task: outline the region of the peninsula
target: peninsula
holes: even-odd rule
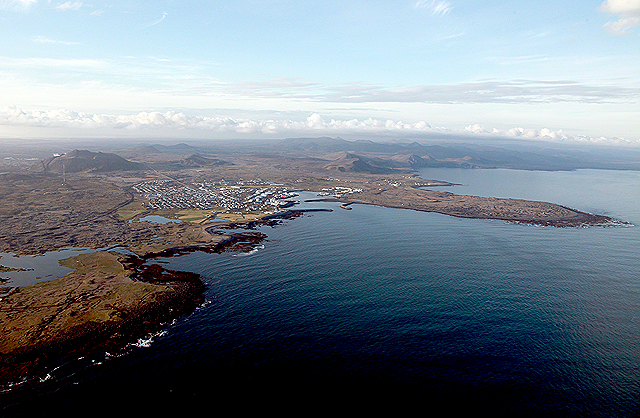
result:
[[[26,170],[0,174],[0,253],[39,254],[67,247],[89,247],[97,251],[63,260],[64,265],[75,269],[66,276],[24,287],[12,287],[10,282],[0,289],[0,369],[5,379],[18,379],[55,360],[76,353],[120,347],[160,327],[162,323],[191,311],[201,302],[204,286],[196,274],[166,270],[153,262],[154,257],[176,255],[189,251],[221,251],[250,249],[265,237],[260,232],[222,233],[222,226],[276,221],[280,217],[296,216],[301,212],[291,209],[299,192],[312,191],[318,199],[341,202],[343,208],[351,209],[363,204],[438,213],[458,217],[499,220],[560,227],[614,224],[616,220],[550,203],[524,200],[460,195],[425,189],[452,184],[445,181],[420,179],[406,166],[425,159],[416,157],[394,158],[392,168],[380,158],[361,158],[352,154],[334,155],[332,161],[303,157],[234,155],[176,156],[136,150],[134,162],[112,154],[76,151],[39,162]]]

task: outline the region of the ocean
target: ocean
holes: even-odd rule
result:
[[[248,253],[194,253],[156,260],[169,268],[200,273],[207,286],[204,303],[195,312],[166,325],[162,332],[123,351],[96,358],[75,359],[56,365],[42,382],[20,385],[0,395],[6,416],[85,411],[101,402],[108,408],[140,409],[200,406],[219,412],[230,406],[239,412],[251,409],[304,415],[317,411],[401,409],[418,406],[420,415],[455,415],[485,412],[497,416],[581,416],[626,417],[640,415],[640,230],[639,226],[572,228],[541,227],[355,204],[347,211],[335,203],[307,202],[301,208],[332,208],[333,212],[312,212],[276,225],[258,227],[268,238]],[[423,169],[421,178],[450,181],[459,185],[439,189],[456,193],[548,201],[640,225],[640,172],[593,170],[554,172],[499,170]],[[312,193],[301,193],[301,199],[315,197]]]

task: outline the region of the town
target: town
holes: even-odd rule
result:
[[[323,188],[322,191],[317,194],[319,196],[332,196],[338,198],[344,197],[344,195],[348,195],[356,193],[362,193],[363,189],[347,187],[337,186],[329,188]]]
[[[260,180],[242,181],[231,184],[223,180],[219,182],[205,182],[188,185],[174,180],[152,180],[135,184],[132,188],[149,200],[143,205],[152,210],[167,209],[183,209],[192,208],[202,210],[233,211],[256,211],[271,212],[291,206],[296,203],[292,199],[298,195],[281,186],[271,183],[266,183]]]

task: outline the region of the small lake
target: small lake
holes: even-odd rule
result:
[[[141,218],[137,220],[132,220],[128,222],[135,222],[144,222],[143,221],[160,224],[177,223],[181,223],[182,221],[178,219],[172,218],[168,218],[158,215],[148,215],[146,216]]]
[[[12,253],[0,253],[0,265],[7,267],[19,269],[23,269],[23,271],[18,271],[0,272],[0,278],[9,279],[4,283],[0,283],[0,285],[5,286],[18,287],[31,286],[39,282],[50,280],[67,275],[67,274],[75,270],[59,264],[61,260],[83,254],[104,250],[114,251],[126,254],[134,254],[129,251],[121,247],[108,247],[97,249],[93,249],[86,247],[72,247],[54,251],[47,252],[41,255],[16,255]]]
[[[58,261],[71,257],[95,251],[94,249],[86,248],[67,248],[57,251],[48,252],[42,255],[23,255],[17,256],[11,253],[0,253],[0,265],[12,268],[21,268],[27,271],[20,271],[0,272],[0,278],[9,279],[5,285],[14,287],[29,286],[41,281],[50,280],[64,276],[73,270],[73,269],[60,265]]]

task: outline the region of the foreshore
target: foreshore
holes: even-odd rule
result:
[[[49,367],[70,358],[108,351],[114,352],[161,328],[163,324],[191,312],[202,303],[205,286],[199,275],[189,272],[170,270],[149,261],[157,257],[169,257],[195,251],[219,252],[248,250],[265,238],[264,234],[249,232],[226,235],[208,245],[180,246],[138,256],[102,251],[81,255],[65,260],[65,264],[77,269],[66,276],[39,283],[33,286],[12,288],[2,299],[0,306],[0,386],[7,385],[45,373]]]
[[[172,257],[196,251],[216,253],[228,251],[249,251],[266,238],[261,232],[246,231],[239,233],[214,234],[208,244],[175,246],[138,255],[125,255],[110,251],[98,251],[65,259],[65,265],[77,269],[66,276],[24,287],[15,287],[2,296],[0,308],[0,386],[10,384],[45,372],[51,365],[74,356],[83,356],[91,353],[118,350],[158,329],[165,323],[191,312],[202,302],[205,286],[198,274],[187,272],[170,270],[149,261],[159,257]],[[260,224],[276,224],[278,220],[301,216],[304,212],[327,211],[332,209],[309,209],[305,210],[289,210],[243,224],[243,228],[250,229]],[[237,228],[238,224],[230,223],[206,228],[211,231],[220,227]]]

